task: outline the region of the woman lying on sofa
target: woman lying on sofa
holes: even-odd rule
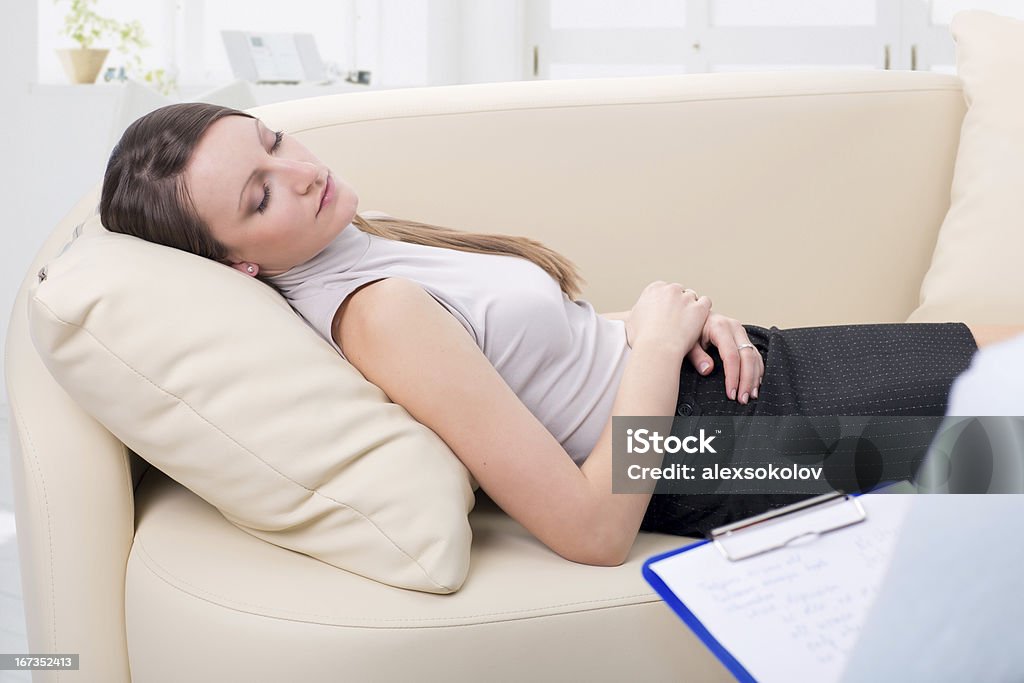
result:
[[[104,227],[216,260],[273,286],[352,366],[446,442],[493,500],[556,553],[578,562],[610,566],[624,562],[639,530],[691,535],[789,500],[764,496],[613,495],[611,415],[943,415],[951,382],[967,367],[977,346],[1018,332],[1012,328],[971,328],[961,323],[857,325],[779,330],[746,325],[712,310],[712,300],[676,283],[651,282],[629,312],[601,315],[578,297],[579,278],[571,262],[535,241],[520,237],[466,233],[405,220],[359,216],[357,194],[294,137],[270,130],[250,114],[213,105],[191,103],[166,106],[132,123],[113,150],[105,173],[100,208]]]

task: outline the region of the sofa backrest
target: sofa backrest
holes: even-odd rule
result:
[[[728,74],[487,84],[370,92],[282,103],[254,110],[269,124],[295,134],[360,193],[360,207],[461,229],[520,234],[537,238],[575,260],[590,283],[584,294],[601,311],[628,309],[648,281],[673,279],[712,297],[716,309],[748,323],[783,325],[903,320],[912,309],[946,208],[964,103],[958,78],[938,74],[897,72],[835,72],[825,73]],[[40,269],[68,241],[73,229],[96,209],[95,189],[55,228],[26,275],[13,310],[5,356],[19,548],[30,649],[37,652],[79,652],[103,680],[128,680],[124,617],[124,571],[134,532],[133,473],[140,471],[140,460],[71,401],[42,365],[27,333],[26,294]]]
[[[574,259],[590,284],[584,295],[600,311],[629,309],[648,281],[677,281],[711,297],[717,310],[746,322],[783,327],[814,324],[903,321],[917,305],[919,288],[949,203],[949,190],[965,106],[959,78],[934,72],[865,72],[704,74],[617,79],[518,82],[375,92],[266,106],[258,110],[268,124],[293,131],[359,193],[361,208],[462,229],[529,235]]]

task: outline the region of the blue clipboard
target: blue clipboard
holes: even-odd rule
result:
[[[816,528],[801,535],[819,535],[849,526],[867,519],[863,507],[850,495],[840,491],[823,495],[758,515],[712,530],[709,538],[647,559],[642,566],[642,575],[665,602],[700,639],[704,644],[737,679],[744,683],[757,683],[756,679],[744,667],[708,630],[664,582],[650,566],[667,558],[714,543],[723,555],[723,561],[741,561],[785,546],[787,542],[779,543],[771,542],[753,551],[742,554],[732,554],[727,544],[729,540],[758,525],[771,522],[790,515],[813,513],[823,507],[853,502],[856,509],[853,516],[842,522],[830,524],[827,528]]]
[[[702,540],[685,547],[655,556],[645,561],[642,568],[643,576],[659,595],[739,681],[746,683],[758,683],[751,675],[703,625],[650,567],[649,565],[672,556],[709,544],[711,540]]]

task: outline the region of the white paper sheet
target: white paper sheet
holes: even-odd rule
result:
[[[837,681],[882,582],[910,502],[910,495],[871,494],[858,497],[867,514],[867,520],[822,536],[809,543],[785,548],[737,562],[727,561],[711,543],[649,565],[721,645],[757,680],[766,683],[800,680]],[[807,523],[806,515],[790,520],[795,536]]]

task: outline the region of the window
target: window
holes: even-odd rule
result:
[[[353,69],[361,57],[364,63],[373,56],[366,48],[373,36],[359,30],[361,22],[374,13],[376,3],[365,0],[287,0],[247,0],[243,3],[226,0],[158,0],[143,3],[130,0],[97,0],[96,11],[119,21],[140,20],[151,46],[140,52],[145,69],[163,68],[177,74],[180,85],[218,85],[230,81],[233,77],[220,34],[222,30],[313,33],[322,60],[344,70]],[[39,35],[38,47],[39,83],[67,83],[54,49],[76,46],[70,39],[59,35],[69,3],[41,0],[37,3]],[[112,51],[103,68],[118,67],[125,63],[125,56]],[[357,51],[357,35],[364,35],[362,53]],[[96,47],[115,47],[106,43]]]
[[[529,55],[526,78],[575,78],[698,72],[797,69],[916,69],[954,72],[955,56],[948,24],[955,12],[973,7],[1024,19],[1024,4],[1017,0],[771,0],[638,0],[631,3],[579,0],[525,0],[525,53]]]
[[[696,0],[508,0],[500,2],[434,0],[229,0],[98,0],[97,11],[121,20],[139,19],[152,45],[141,53],[146,68],[163,68],[177,74],[179,85],[213,87],[233,79],[220,35],[221,30],[313,33],[322,59],[342,73],[356,69],[372,71],[375,85],[399,86],[530,78],[571,78],[784,69],[914,69],[953,72],[955,54],[947,23],[958,10],[976,7],[1024,19],[1024,4],[1018,0]],[[67,83],[54,49],[71,46],[70,40],[58,35],[69,2],[38,1],[38,81],[49,83]],[[105,67],[122,65],[125,57],[112,52]]]

